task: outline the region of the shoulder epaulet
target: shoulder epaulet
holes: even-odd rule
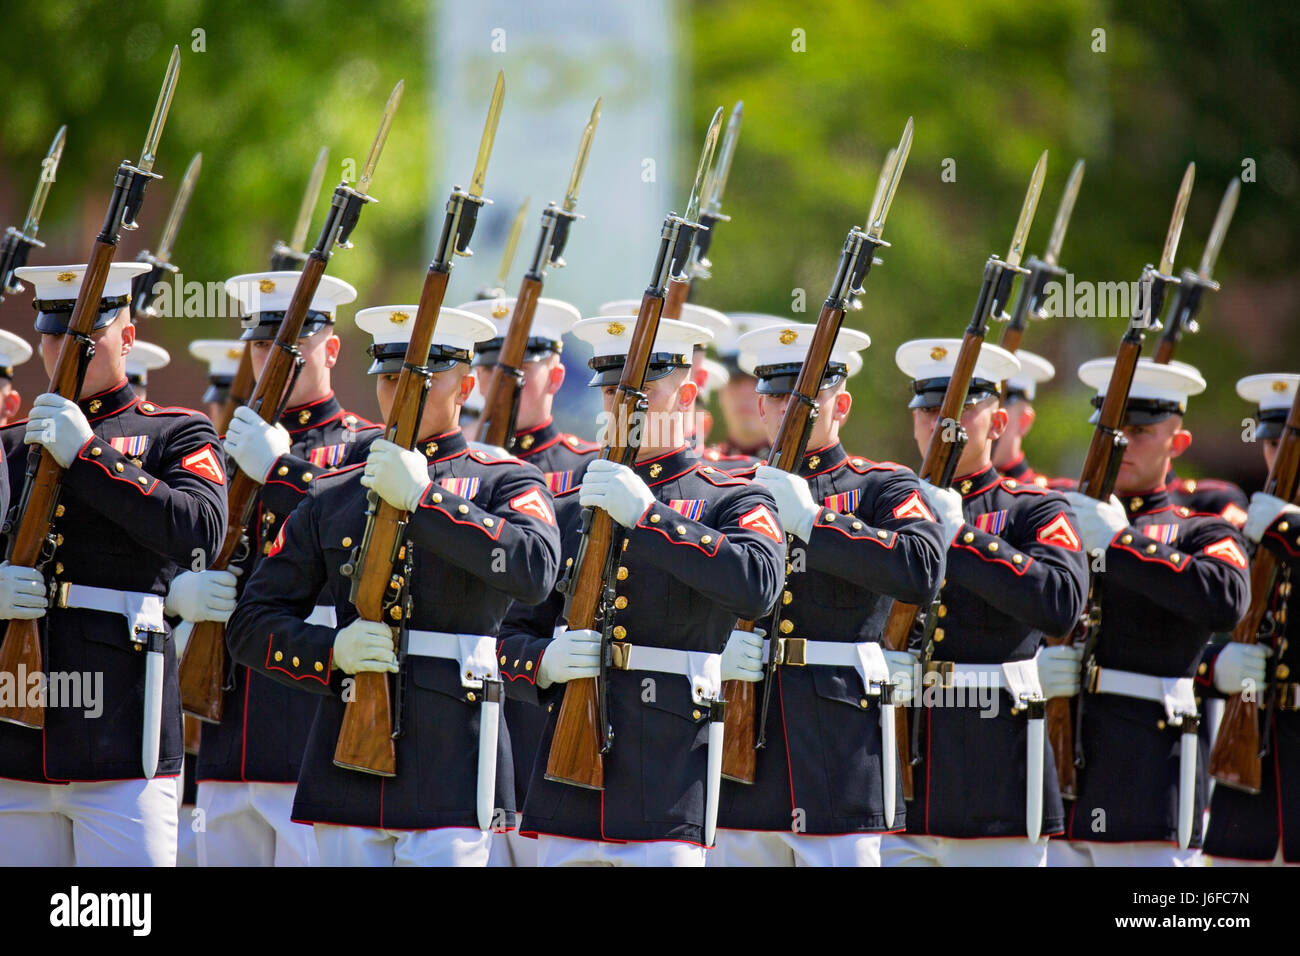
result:
[[[529,464],[513,456],[501,458],[494,456],[478,449],[469,449],[468,456],[479,463],[487,465],[499,465],[504,464],[511,465],[524,466]]]
[[[734,473],[730,473],[708,465],[697,466],[696,471],[706,480],[718,487],[749,485],[749,480]]]
[[[151,402],[139,402],[137,407],[143,414],[152,415],[175,415],[194,416],[207,419],[206,413],[193,409],[181,406],[158,406]]]
[[[1032,482],[1024,482],[1014,478],[1002,477],[999,482],[1002,487],[1013,494],[1022,494],[1026,493],[1042,495],[1049,493],[1052,489],[1040,486]]]
[[[846,463],[851,469],[860,474],[864,474],[876,470],[895,471],[906,470],[906,466],[894,462],[886,461],[878,462],[858,456],[846,458]]]
[[[598,443],[585,440],[575,435],[565,433],[562,438],[562,441],[573,450],[585,452],[590,451],[599,452],[601,447]]]

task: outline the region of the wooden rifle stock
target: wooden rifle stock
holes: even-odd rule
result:
[[[215,423],[218,434],[224,436],[237,408],[248,403],[256,383],[251,357],[251,344],[246,342],[236,372],[229,389],[227,399],[220,413],[219,420]]]
[[[367,528],[352,565],[352,599],[361,619],[400,626],[404,610],[393,598],[400,597],[401,589],[391,587],[396,561],[405,555],[402,541],[408,514],[370,492]],[[383,776],[395,776],[396,763],[390,681],[388,673],[364,672],[355,674],[354,692],[345,709],[333,759],[337,766]],[[425,377],[415,370],[426,366],[450,275],[450,266],[442,267],[436,259],[426,274],[415,321],[386,429],[385,439],[410,449],[418,438],[426,391]]]
[[[662,318],[680,319],[683,306],[689,294],[692,281],[688,278],[674,278],[669,283],[665,297],[662,313]]]
[[[276,420],[294,372],[298,341],[309,308],[327,264],[327,257],[313,252],[305,264],[277,334],[274,347],[248,405],[269,423]],[[184,711],[202,721],[220,723],[223,708],[222,689],[225,677],[225,652],[224,623],[216,621],[196,622],[180,666],[180,691]],[[237,469],[232,469],[228,486],[226,530],[218,552],[206,569],[225,570],[246,542],[246,530],[262,486],[258,481]]]
[[[478,441],[508,449],[513,438],[528,338],[542,288],[542,280],[527,274],[522,280],[509,325],[500,350],[497,365],[493,369],[482,421],[478,433]]]
[[[1216,740],[1210,756],[1209,771],[1219,783],[1254,794],[1260,792],[1262,774],[1258,699],[1236,694],[1227,699]],[[1261,546],[1254,555],[1251,570],[1251,601],[1246,613],[1233,631],[1232,640],[1245,643],[1256,643],[1272,596],[1280,568],[1278,559],[1268,548]],[[1265,485],[1266,492],[1287,501],[1296,502],[1300,488],[1300,394],[1296,396],[1290,410],[1277,455]]]
[[[567,681],[548,756],[546,778],[590,789],[602,789],[604,733],[601,723],[600,688],[595,677]],[[588,526],[574,564],[568,599],[566,620],[569,629],[601,630],[606,610],[602,607],[606,583],[604,578],[610,550],[614,545],[614,523],[606,511],[591,508]],[[611,415],[613,422],[631,422],[640,405],[639,399],[665,301],[651,288],[643,297]],[[611,429],[611,440],[602,454],[606,459],[627,463],[634,457],[635,449],[629,446],[623,428]]]

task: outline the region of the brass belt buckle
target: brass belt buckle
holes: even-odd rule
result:
[[[55,607],[61,609],[66,609],[68,606],[67,602],[69,594],[70,582],[60,582],[56,585],[55,594]]]
[[[632,646],[630,643],[610,643],[611,663],[611,667],[618,670],[629,670],[630,653]]]
[[[1098,665],[1094,664],[1089,667],[1087,675],[1086,688],[1088,692],[1094,694],[1098,693],[1099,677],[1101,668]]]
[[[925,663],[925,675],[940,674],[939,687],[946,689],[952,687],[952,678],[955,671],[955,662],[949,661],[938,661],[930,660]],[[926,679],[924,683],[931,683]]]
[[[802,638],[783,638],[782,643],[782,664],[789,666],[806,666],[806,648],[807,640]]]

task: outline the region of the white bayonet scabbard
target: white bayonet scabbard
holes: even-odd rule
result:
[[[141,632],[146,638],[144,706],[142,734],[142,767],[145,778],[152,779],[156,773],[159,760],[163,703],[163,690],[165,667],[164,645],[165,633],[160,631]]]
[[[503,684],[500,680],[486,677],[483,681],[479,739],[476,808],[479,828],[486,833],[492,830],[495,802],[500,710]]]

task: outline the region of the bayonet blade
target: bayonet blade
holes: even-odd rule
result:
[[[55,179],[66,141],[66,125],[60,127],[41,165],[41,173],[22,230],[24,235],[34,239],[39,231],[39,224],[50,189]]]
[[[1072,214],[1082,182],[1085,166],[1084,159],[1078,159],[1071,170],[1052,229],[1044,256],[1044,261],[1049,265],[1056,265],[1059,254]]]
[[[1181,182],[1161,256],[1159,272],[1164,275],[1171,274],[1194,181],[1195,171],[1195,162],[1188,164]]]
[[[882,193],[878,182],[879,205],[874,202],[868,233],[871,238],[879,239],[883,233],[884,225],[910,152],[914,130],[913,118],[909,116],[897,147],[890,152],[881,175],[884,188]],[[889,170],[887,180],[885,176],[885,168]]]
[[[704,192],[705,200],[703,208],[705,212],[716,217],[721,215],[721,201],[726,188],[743,117],[743,101],[737,101],[730,116],[719,148],[718,159],[711,172]]]
[[[488,163],[494,142],[504,97],[504,71],[499,71],[494,87],[469,189],[469,194],[476,198],[481,197]]]
[[[593,107],[589,120],[584,129],[579,148],[571,173],[562,207],[565,212],[572,212],[576,205],[591,146],[600,117],[602,98],[598,97]]]
[[[868,228],[875,222],[888,181],[891,175],[897,154],[897,147],[891,147],[888,151],[882,164],[878,179],[869,210],[868,221]]]
[[[318,200],[328,161],[328,147],[322,146],[317,155],[303,196],[295,225],[288,247],[295,252],[302,252],[304,248],[310,226],[312,214]]]
[[[530,202],[530,198],[525,198],[514,219],[505,244],[497,280],[497,288],[504,288],[519,242]]]
[[[356,192],[367,196],[373,173],[383,149],[404,89],[404,80],[399,80],[387,101],[379,129],[373,142],[362,173],[355,188]]]
[[[165,263],[169,262],[176,235],[189,203],[202,165],[202,153],[196,153],[187,168],[168,216],[155,257],[159,261]]]
[[[712,117],[704,142],[684,217],[687,222],[696,222],[699,214],[702,187],[710,169],[717,144],[721,123],[723,107],[719,106]]]
[[[1240,179],[1235,176],[1230,182],[1221,200],[1198,270],[1199,276],[1206,281],[1210,280],[1229,225],[1234,214],[1238,199]]]
[[[1048,151],[1044,150],[1035,166],[1006,259],[1007,264],[1016,267],[1020,264],[1030,228],[1032,224],[1045,177]]]
[[[156,158],[156,152],[169,110],[179,70],[179,46],[174,46],[161,90],[156,105],[137,167],[147,173],[152,171]]]

